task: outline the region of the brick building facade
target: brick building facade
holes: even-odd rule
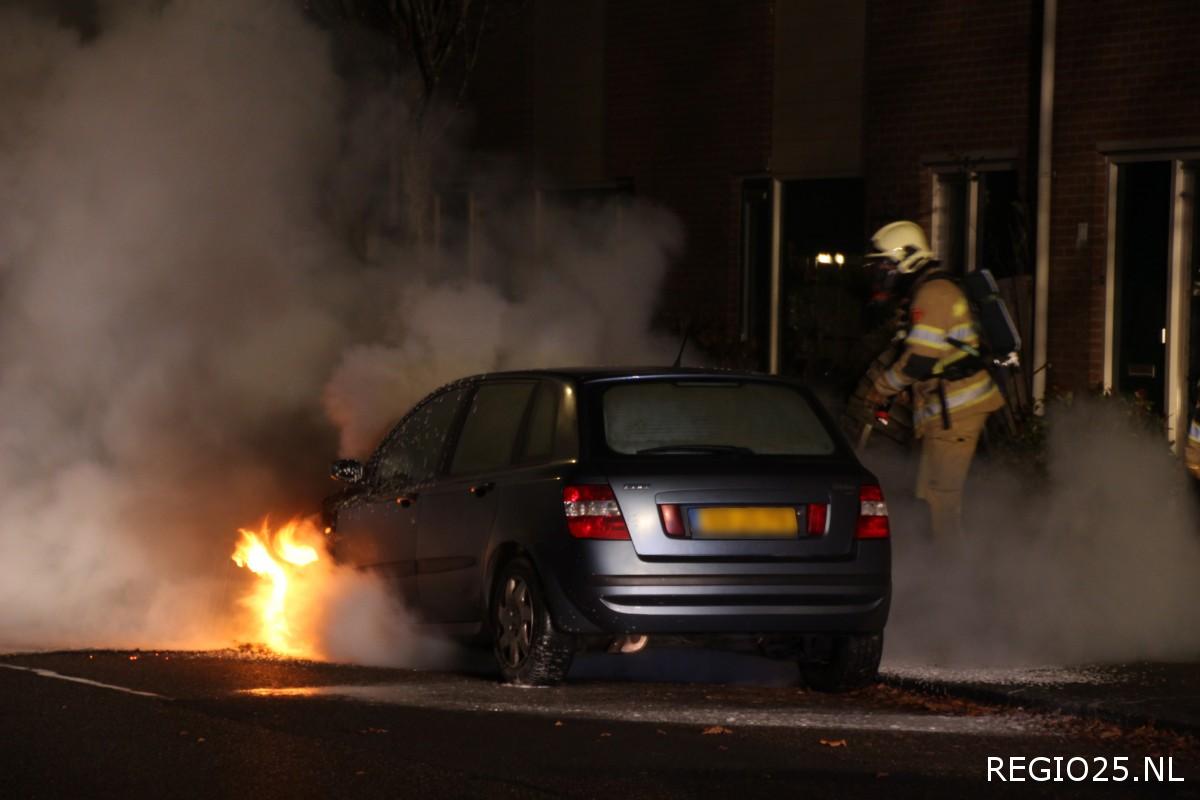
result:
[[[612,0],[608,4],[605,56],[605,135],[607,172],[612,178],[629,180],[637,193],[666,205],[686,220],[685,253],[668,279],[669,291],[682,302],[667,304],[673,315],[694,315],[704,323],[729,331],[737,329],[738,303],[742,271],[738,270],[741,178],[766,173],[770,158],[772,99],[772,22],[769,3],[728,0],[700,3],[678,0],[650,3],[633,0]]]
[[[1200,5],[1192,0],[1011,0],[862,0],[831,6],[814,0],[654,0],[582,0],[565,11],[561,4],[536,0],[495,71],[480,62],[487,95],[506,149],[523,152],[538,169],[536,180],[568,185],[622,185],[673,210],[684,224],[688,244],[662,301],[666,322],[694,313],[717,332],[746,344],[749,361],[764,367],[766,318],[801,332],[774,344],[801,350],[826,337],[803,333],[806,304],[779,308],[828,281],[810,280],[813,266],[836,250],[850,266],[870,229],[894,218],[913,218],[927,227],[939,252],[960,269],[987,266],[1006,279],[1027,333],[1043,346],[1047,387],[1140,390],[1169,418],[1183,412],[1197,377],[1200,277],[1194,203],[1200,127]],[[1044,330],[1032,308],[1040,283],[1046,292]],[[1048,203],[1039,208],[1039,175],[1050,175]],[[1039,146],[1039,125],[1051,119],[1049,147]],[[512,136],[514,110],[524,121],[524,139]]]
[[[1052,64],[1048,267],[1045,374],[1050,388],[1078,390],[1093,387],[1142,392],[1174,426],[1193,396],[1200,347],[1192,314],[1200,284],[1193,205],[1196,157],[1200,154],[1200,12],[1200,5],[1186,0],[1156,0],[1134,4],[1111,0],[1067,0],[1011,3],[893,2],[868,5],[865,170],[869,227],[895,217],[911,217],[927,225],[946,250],[945,219],[953,214],[937,191],[955,173],[974,183],[1003,171],[1011,171],[1016,189],[1008,199],[1024,214],[1017,220],[1033,254],[1036,229],[1040,81],[1043,62]],[[1012,231],[990,230],[981,215],[966,211],[967,237],[1008,236]],[[1049,51],[1043,39],[1048,5],[1053,17]],[[1015,259],[1032,280],[1036,264]],[[913,56],[898,56],[896,41]]]

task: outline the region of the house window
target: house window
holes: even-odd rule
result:
[[[1021,336],[1022,344],[1021,361],[1027,365],[1032,362],[1034,278],[1031,262],[1031,235],[1025,204],[1019,195],[1017,173],[1009,159],[980,158],[968,161],[959,160],[928,164],[933,171],[931,246],[946,267],[960,274],[982,268],[991,271]],[[1029,386],[1022,384],[1016,391],[1023,391]]]
[[[1024,210],[1018,196],[1016,171],[1008,168],[966,170],[958,165],[955,169],[934,170],[932,246],[945,266],[959,273],[987,267],[998,279],[1028,273]]]
[[[948,172],[935,174],[933,221],[931,236],[931,245],[944,266],[957,273],[967,270],[967,238],[969,229],[973,227],[970,221],[968,174],[962,172]]]

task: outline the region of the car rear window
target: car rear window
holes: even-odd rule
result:
[[[806,397],[799,391],[786,385],[752,382],[683,381],[646,381],[619,384],[606,389],[602,396],[604,436],[609,449],[620,454],[661,454],[723,452],[769,455],[815,456],[832,454],[837,446]]]

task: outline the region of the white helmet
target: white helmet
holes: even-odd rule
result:
[[[922,228],[912,221],[897,221],[880,228],[871,238],[871,244],[877,251],[866,255],[867,259],[884,259],[894,263],[898,272],[905,274],[914,272],[936,257],[930,249],[926,236]]]

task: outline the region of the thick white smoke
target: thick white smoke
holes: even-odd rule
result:
[[[1138,429],[1114,401],[1080,400],[1052,405],[1049,419],[1048,476],[1045,483],[1010,466],[977,461],[968,486],[965,539],[957,548],[935,547],[923,536],[924,521],[911,499],[912,470],[885,458],[866,458],[882,479],[895,509],[895,603],[886,638],[888,659],[895,663],[937,663],[957,666],[1040,665],[1134,659],[1194,658],[1200,651],[1200,536],[1195,499],[1187,476],[1160,434]]]
[[[331,69],[327,39],[284,1],[176,0],[130,6],[101,20],[99,36],[89,42],[15,6],[0,7],[0,485],[0,646],[221,646],[242,633],[233,621],[234,600],[248,578],[228,562],[235,529],[274,516],[310,511],[328,487],[326,464],[339,450],[360,454],[385,425],[436,383],[474,371],[565,362],[650,361],[662,354],[647,332],[657,287],[679,236],[673,221],[654,210],[587,217],[546,209],[537,264],[499,261],[503,248],[482,238],[472,257],[492,259],[480,278],[461,262],[461,249],[391,252],[364,265],[335,224],[359,187],[351,165],[364,161],[346,150],[345,88]]]

